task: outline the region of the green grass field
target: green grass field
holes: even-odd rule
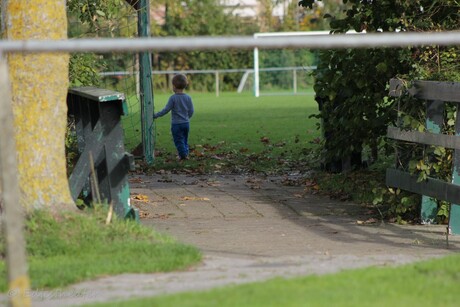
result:
[[[320,132],[316,127],[318,121],[308,117],[318,112],[313,95],[262,96],[257,98],[249,93],[221,93],[219,97],[214,94],[191,93],[195,108],[195,114],[192,119],[189,143],[192,151],[191,158],[197,160],[213,157],[223,160],[233,160],[236,165],[251,155],[260,162],[265,159],[256,156],[261,155],[272,162],[281,157],[291,160],[298,158],[302,151],[311,146],[311,141],[319,136]],[[170,131],[170,114],[156,120],[154,126],[156,133],[155,145],[156,153],[155,167],[162,168],[175,159],[176,153]],[[169,94],[157,94],[154,101],[156,113],[166,105]],[[127,140],[140,137],[138,131],[133,134],[127,132],[125,137]],[[125,121],[124,125],[132,124]]]
[[[133,221],[115,219],[107,226],[105,222],[107,211],[98,205],[94,210],[87,209],[88,213],[66,213],[56,219],[54,215],[45,211],[38,211],[27,218],[25,233],[26,231],[28,263],[32,289],[47,289],[66,286],[70,284],[102,276],[113,275],[125,273],[145,273],[171,271],[186,268],[200,261],[202,255],[197,248],[188,245],[182,244],[171,237],[158,233],[151,229]],[[8,288],[5,259],[1,259],[0,264],[0,291],[4,292]],[[5,255],[5,238],[0,235],[0,254]]]
[[[183,307],[190,306],[248,306],[252,307],[283,306],[338,306],[342,307],[369,306],[403,306],[458,306],[460,298],[458,291],[458,286],[460,282],[460,255],[453,255],[445,258],[396,267],[380,268],[375,267],[346,271],[336,274],[320,276],[313,276],[291,279],[278,278],[265,282],[225,287],[203,292],[187,293],[126,301],[117,303],[101,304],[96,306],[179,306]]]
[[[233,149],[248,148],[252,151],[262,151],[265,145],[259,140],[264,136],[274,144],[285,142],[292,147],[307,146],[309,140],[316,134],[315,125],[316,121],[308,118],[310,114],[317,112],[316,104],[312,96],[264,96],[256,98],[249,94],[225,94],[219,97],[211,95],[192,95],[196,112],[191,123],[190,145],[210,144],[214,145],[224,142],[226,146]],[[164,117],[156,121],[158,139],[157,147],[173,150],[169,129],[169,118]],[[165,105],[167,97],[158,96],[156,100],[156,110],[161,110]]]

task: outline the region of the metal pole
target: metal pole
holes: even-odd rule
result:
[[[30,306],[31,302],[29,293],[30,287],[26,257],[26,251],[24,233],[24,223],[23,210],[20,204],[20,192],[17,174],[16,147],[14,135],[13,118],[11,102],[10,86],[8,76],[7,60],[0,53],[0,95],[3,99],[0,99],[0,163],[3,204],[2,224],[4,235],[6,239],[6,259],[8,275],[9,289],[8,293],[10,306],[19,307]]]
[[[149,164],[152,164],[154,160],[154,143],[153,138],[155,137],[153,129],[153,116],[154,102],[153,89],[151,53],[147,50],[143,50],[139,55],[140,87],[141,93],[140,97],[141,101],[142,133],[142,140],[144,160]],[[140,0],[138,4],[138,28],[139,36],[145,38],[150,37],[150,33],[149,0]]]
[[[80,52],[98,52],[103,53],[128,51],[168,51],[179,50],[183,51],[196,50],[255,49],[253,48],[266,49],[301,48],[322,49],[345,48],[380,48],[434,45],[447,46],[460,45],[460,31],[445,31],[443,32],[417,32],[350,34],[318,35],[283,37],[257,38],[245,36],[221,37],[200,36],[190,37],[122,38],[81,39],[59,40],[39,40],[17,41],[6,40],[0,41],[0,51],[7,52],[63,52],[67,53]]]
[[[215,71],[215,79],[216,93],[216,97],[219,97],[219,71]]]
[[[259,58],[258,47],[254,48],[254,93],[255,97],[259,97]]]
[[[293,84],[294,94],[297,94],[297,71],[294,67],[293,72]]]

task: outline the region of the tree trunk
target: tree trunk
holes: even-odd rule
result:
[[[9,71],[12,88],[12,98],[14,121],[16,137],[19,180],[21,192],[21,205],[28,211],[35,209],[50,208],[57,211],[76,208],[71,197],[66,173],[65,140],[67,107],[66,100],[68,85],[68,54],[23,54],[15,53],[8,56]],[[4,38],[12,40],[47,39],[67,39],[66,0],[2,0]]]

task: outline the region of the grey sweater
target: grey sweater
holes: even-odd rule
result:
[[[171,123],[174,124],[188,123],[194,112],[194,109],[191,97],[184,93],[174,93],[169,99],[167,104],[164,109],[159,112],[154,114],[154,118],[157,118],[163,116],[171,110]]]

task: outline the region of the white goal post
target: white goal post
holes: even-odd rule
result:
[[[294,32],[276,32],[254,33],[254,39],[261,39],[268,40],[276,38],[287,37],[291,37],[289,38],[296,37],[302,37],[316,35],[328,35],[331,33],[328,31],[298,31]],[[259,74],[260,70],[259,65],[259,48],[254,46],[254,96],[259,98],[260,94],[260,78]],[[352,30],[345,34],[361,34],[357,32]],[[361,32],[362,35],[366,32]]]
[[[254,33],[254,39],[268,39],[276,37],[293,37],[297,36],[299,37],[303,36],[316,35],[325,35],[329,34],[329,31],[301,31],[297,32],[276,32]],[[259,48],[255,46],[254,51],[254,96],[259,98],[260,94],[260,79],[259,75],[260,71],[259,66]]]

